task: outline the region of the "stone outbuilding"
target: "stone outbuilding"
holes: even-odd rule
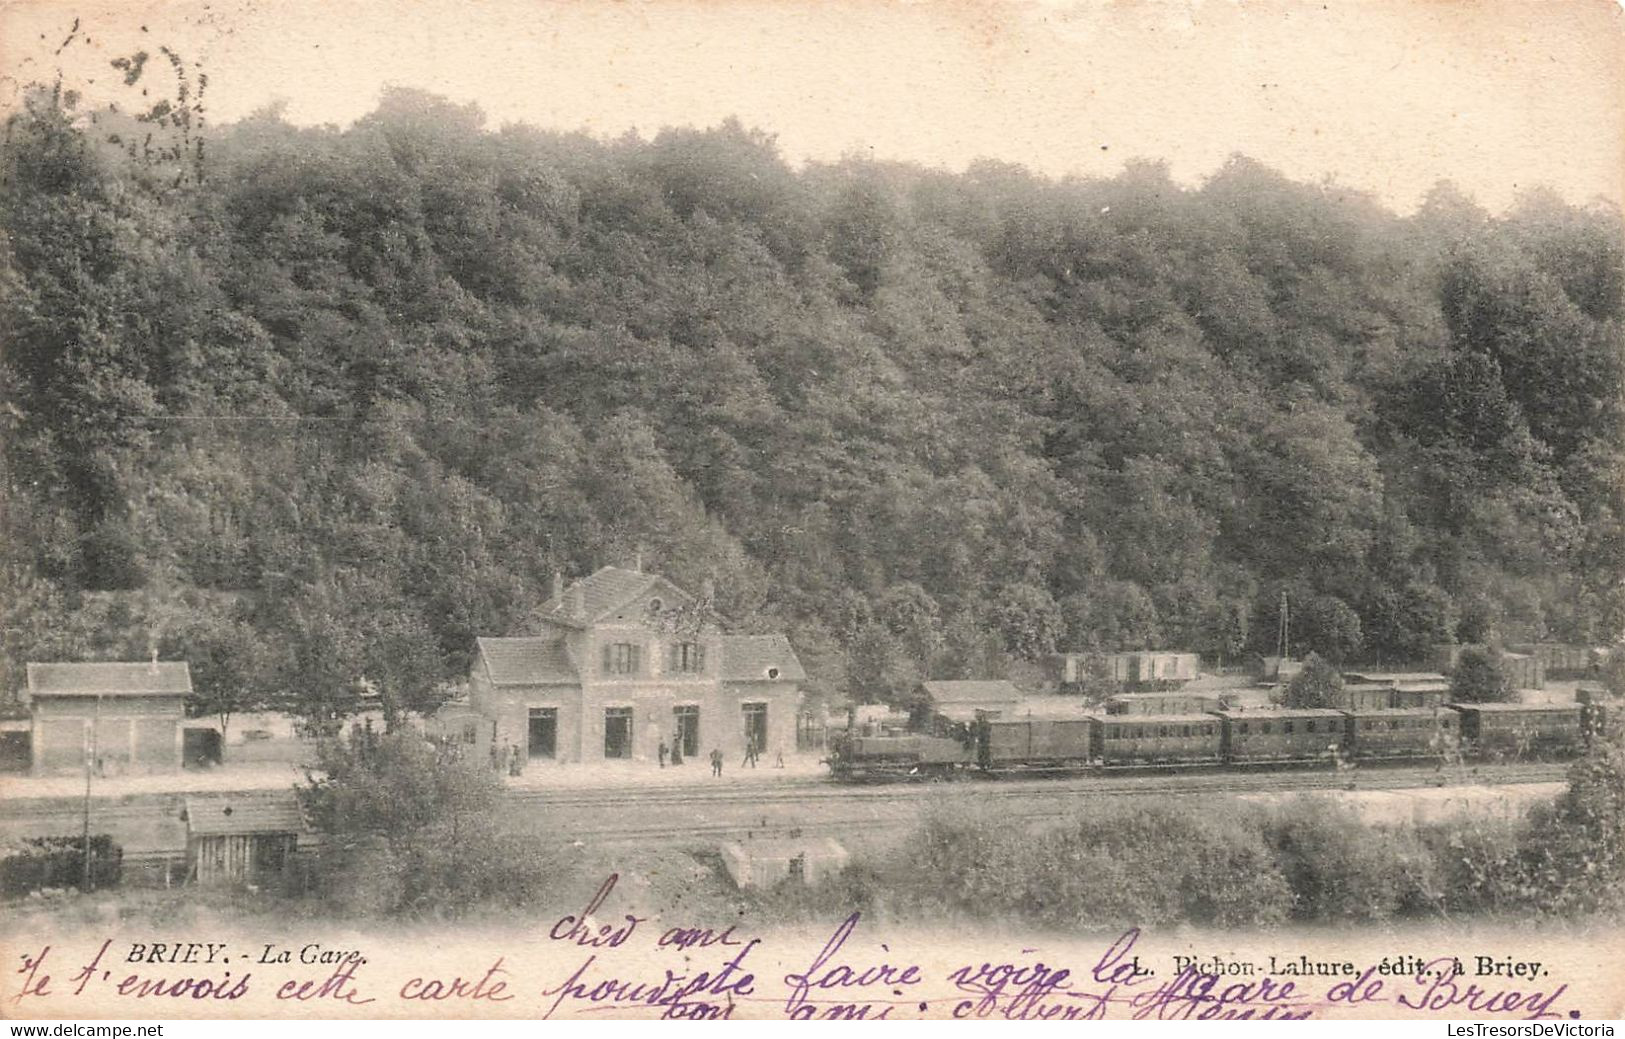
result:
[[[147,662],[28,663],[27,688],[30,709],[32,771],[36,774],[83,770],[88,766],[101,775],[180,770],[185,754],[185,702],[193,692],[188,663],[154,660]]]

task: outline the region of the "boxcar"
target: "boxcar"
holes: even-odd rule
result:
[[[1346,718],[1343,712],[1327,709],[1301,709],[1283,708],[1251,711],[1221,711],[1216,714],[1222,721],[1222,753],[1226,762],[1241,765],[1274,762],[1297,762],[1323,760],[1343,744]]]
[[[1094,756],[1107,767],[1157,764],[1178,765],[1216,764],[1222,761],[1220,721],[1213,714],[1173,714],[1169,715],[1116,715],[1096,717],[1094,729]]]
[[[1091,715],[1067,718],[983,719],[977,726],[977,759],[982,768],[989,770],[1028,769],[1063,769],[1084,767],[1091,763],[1094,719]]]
[[[837,776],[855,778],[889,776],[908,776],[923,777],[953,773],[973,761],[972,750],[958,740],[921,734],[891,736],[853,736],[838,741],[832,749],[830,761],[832,770]]]
[[[1447,709],[1405,709],[1346,712],[1347,718],[1345,747],[1350,756],[1358,760],[1396,760],[1434,757],[1448,750],[1458,739],[1458,713]]]
[[[1580,705],[1478,704],[1454,703],[1449,706],[1461,715],[1460,729],[1464,747],[1469,753],[1489,754],[1562,756],[1577,753],[1583,745]]]

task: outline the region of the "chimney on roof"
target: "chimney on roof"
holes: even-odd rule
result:
[[[570,592],[570,611],[572,616],[578,619],[584,619],[585,610],[584,590],[579,581],[571,585]]]
[[[643,553],[640,547],[634,554],[633,564],[632,568],[634,572],[642,572]]]
[[[554,601],[556,605],[562,604],[564,589],[563,576],[561,571],[555,570],[552,576],[552,593],[551,597]]]

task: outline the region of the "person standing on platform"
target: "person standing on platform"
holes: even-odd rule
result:
[[[722,773],[723,758],[720,749],[714,749],[711,753],[710,757],[712,769],[712,773],[714,777],[720,777]]]
[[[667,743],[662,738],[658,746],[658,753],[659,767],[664,769],[666,762],[669,751]]]

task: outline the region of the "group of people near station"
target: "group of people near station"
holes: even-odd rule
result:
[[[682,748],[683,741],[679,732],[669,745],[663,738],[658,745],[658,760],[660,768],[665,768],[669,762],[673,767],[683,765],[684,759]],[[763,749],[757,739],[749,737],[746,742],[745,754],[740,767],[757,767]],[[714,749],[710,752],[709,759],[713,777],[722,776],[724,758],[720,749]],[[776,767],[783,768],[784,764],[782,750],[777,757]]]

